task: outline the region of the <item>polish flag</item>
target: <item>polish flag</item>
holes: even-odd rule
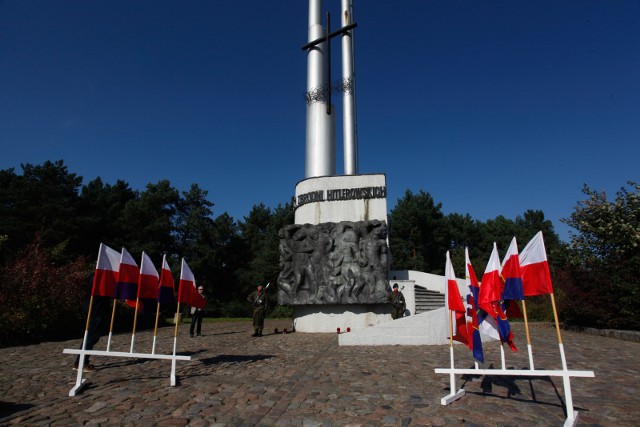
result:
[[[465,316],[466,312],[457,283],[453,267],[450,258],[449,252],[447,250],[446,257],[445,275],[446,283],[445,291],[448,310],[455,312],[455,326],[454,335],[452,338],[467,345],[469,341]],[[448,312],[448,318],[450,321],[450,312]]]
[[[501,300],[501,289],[502,285],[499,274],[500,268],[499,254],[498,253],[496,244],[494,241],[492,254],[491,255],[482,278],[478,299],[478,306],[488,313],[493,313],[492,303]]]
[[[138,286],[138,299],[156,299],[158,292],[158,285],[159,275],[153,263],[148,255],[143,251],[142,256]]]
[[[115,297],[118,299],[130,300],[135,301],[137,296],[138,281],[140,272],[138,266],[132,257],[123,246],[120,261],[120,265],[116,287]]]
[[[189,267],[184,259],[182,259],[181,273],[179,285],[178,300],[180,303],[184,303],[193,307],[204,309],[206,301],[197,291],[195,278]]]
[[[92,289],[92,296],[104,296],[113,298],[115,296],[117,279],[119,269],[120,253],[101,243],[99,247],[99,251]]]
[[[447,250],[446,257],[446,261],[445,276],[447,284],[446,292],[447,296],[448,309],[452,311],[464,313],[466,311],[464,306],[462,300],[457,283],[453,267],[450,258],[449,252]]]
[[[525,296],[532,296],[553,293],[553,289],[552,284],[543,237],[542,231],[539,231],[529,243],[525,247],[520,255],[520,263],[522,276],[523,290]]]
[[[165,253],[163,257],[163,262],[160,277],[160,285],[158,295],[158,302],[162,304],[175,303],[174,282],[171,270],[167,262]]]
[[[504,288],[501,299],[506,300],[523,300],[524,298],[520,263],[518,253],[516,238],[514,236],[513,238],[503,260],[500,275],[504,282]]]

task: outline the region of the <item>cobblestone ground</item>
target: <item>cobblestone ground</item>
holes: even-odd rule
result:
[[[63,349],[80,347],[79,340],[0,349],[0,425],[36,425],[237,426],[436,426],[455,425],[478,426],[561,426],[566,416],[562,379],[557,377],[500,377],[456,378],[467,394],[448,406],[441,406],[440,398],[448,394],[448,375],[434,374],[434,369],[449,367],[449,346],[339,347],[337,334],[273,334],[274,328],[291,327],[288,321],[267,320],[265,337],[252,338],[250,322],[235,322],[203,325],[204,337],[188,338],[188,324],[180,327],[177,352],[192,356],[192,361],[177,361],[178,386],[169,386],[171,361],[104,357],[93,357],[97,371],[86,374],[89,385],[76,397],[67,396],[77,377],[71,367],[75,356],[63,354]],[[640,377],[640,344],[563,330],[562,336],[570,370],[594,370],[596,378],[572,378],[573,401],[581,426],[639,426],[640,398],[637,382]],[[546,324],[535,324],[530,328],[536,369],[560,369],[561,365],[555,329]],[[519,353],[507,352],[507,367],[519,369],[528,367],[523,325],[514,326]],[[172,348],[173,327],[159,330],[156,353],[170,354]],[[498,343],[485,343],[485,367],[501,365]],[[454,348],[457,368],[473,366],[468,349],[458,345]],[[135,352],[151,352],[152,332],[138,332]],[[112,351],[129,351],[130,335],[118,335],[113,338]],[[102,338],[95,349],[105,349],[106,339]]]

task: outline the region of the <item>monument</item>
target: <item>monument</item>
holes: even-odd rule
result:
[[[352,0],[341,0],[341,28],[331,31],[329,12],[322,26],[322,0],[309,0],[309,13],[308,42],[301,48],[307,52],[306,133],[305,178],[295,186],[295,224],[280,229],[280,258],[281,270],[278,280],[278,300],[280,304],[293,306],[294,328],[302,332],[334,332],[341,327],[361,328],[374,325],[390,319],[386,299],[388,288],[388,257],[386,179],[385,174],[359,174],[357,141],[354,52],[353,32],[357,25],[353,19]],[[333,92],[343,94],[344,175],[336,175],[336,110],[330,101]],[[337,37],[341,38],[342,54],[342,80],[331,82],[331,42]]]

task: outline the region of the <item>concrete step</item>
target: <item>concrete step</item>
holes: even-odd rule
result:
[[[429,290],[420,286],[416,285],[414,286],[415,300],[415,310],[416,314],[418,314],[442,308],[445,306],[445,295],[436,291]]]

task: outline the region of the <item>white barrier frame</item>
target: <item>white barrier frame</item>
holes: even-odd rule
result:
[[[157,359],[172,360],[170,379],[170,385],[175,387],[176,383],[175,367],[176,369],[176,360],[191,360],[191,356],[185,356],[173,354],[153,354],[143,353],[121,352],[78,349],[64,349],[63,354],[76,354],[80,355],[79,360],[77,377],[75,386],[69,391],[69,396],[75,396],[82,390],[85,385],[85,379],[83,379],[84,360],[84,356],[88,355],[118,357],[143,358],[148,359]]]
[[[563,427],[571,427],[576,426],[579,414],[573,407],[572,395],[570,381],[570,377],[594,377],[594,371],[571,371],[567,369],[557,370],[544,370],[522,369],[518,370],[500,369],[487,369],[467,368],[457,369],[453,367],[453,348],[450,348],[450,356],[452,364],[452,368],[436,368],[435,373],[450,375],[450,389],[451,393],[441,399],[441,404],[446,405],[459,399],[465,395],[465,391],[461,388],[456,391],[455,378],[455,374],[472,375],[489,375],[512,376],[541,376],[562,377],[564,389],[567,417]]]

